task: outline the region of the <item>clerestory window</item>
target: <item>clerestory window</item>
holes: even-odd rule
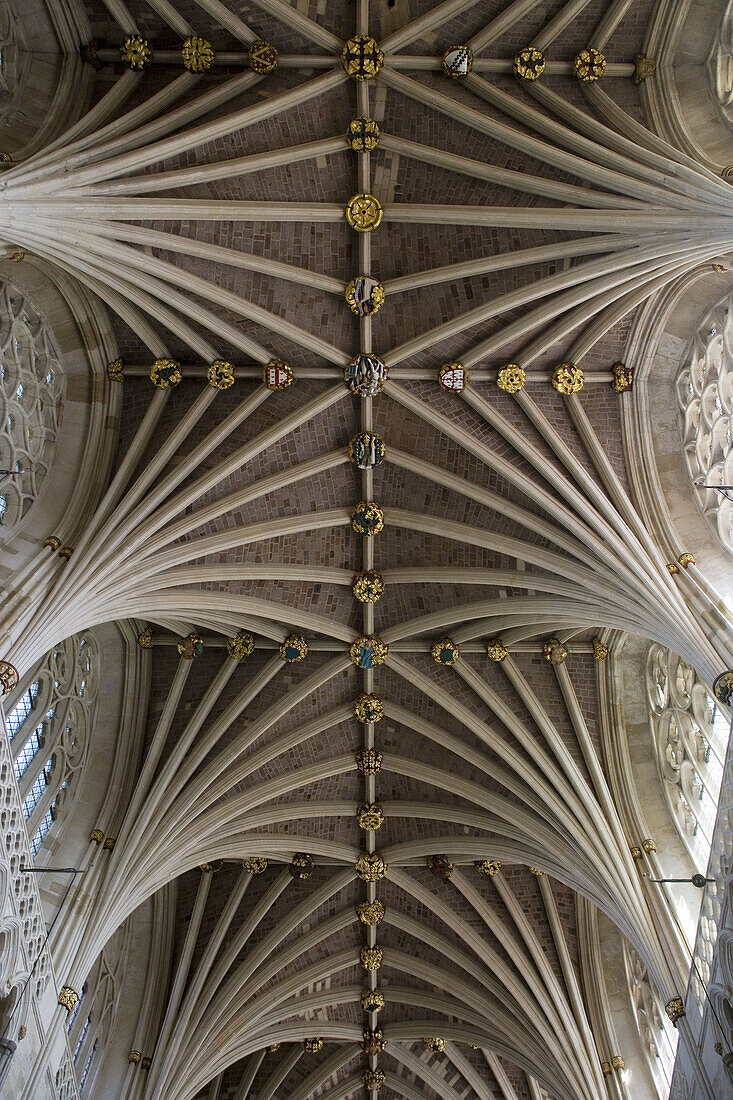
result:
[[[64,375],[57,346],[49,328],[22,291],[6,280],[0,280],[0,540],[6,537],[23,517],[41,490],[61,423],[64,393]]]
[[[34,672],[33,678],[11,707],[6,717],[15,774],[19,786],[32,854],[37,855],[48,835],[63,815],[63,811],[85,767],[88,755],[90,727],[98,693],[98,668],[95,642],[90,638],[76,636],[67,640],[55,648]]]
[[[711,310],[693,339],[676,381],[677,395],[682,416],[683,449],[686,465],[702,510],[717,528],[720,539],[728,550],[733,551],[733,491],[723,495],[716,487],[733,485],[733,454],[731,450],[733,439],[733,295],[729,295]]]

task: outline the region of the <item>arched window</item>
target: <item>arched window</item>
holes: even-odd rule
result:
[[[33,678],[8,714],[7,721],[13,763],[32,852],[36,856],[83,772],[88,754],[90,725],[97,697],[98,663],[96,659],[96,644],[92,638],[76,636],[57,646],[34,673]]]
[[[85,1086],[94,1060],[97,1048],[97,1042],[95,1041],[89,1053],[83,1068],[79,1081],[79,1089],[80,1093],[83,1092]]]
[[[733,295],[729,295],[710,312],[694,337],[676,381],[678,399],[683,419],[683,448],[687,467],[703,511],[716,524],[720,538],[728,550],[733,550],[733,492],[730,501],[714,488],[704,488],[703,485],[733,485],[732,421],[733,409]]]
[[[91,1021],[91,1016],[87,1015],[78,1038],[75,1045],[73,1055],[73,1060],[75,1065],[77,1064]]]
[[[647,659],[647,690],[650,726],[655,745],[657,764],[670,814],[692,861],[695,871],[705,873],[708,865],[720,794],[724,763],[730,734],[728,718],[717,706],[711,690],[682,659],[668,649],[655,645],[649,648]],[[701,1013],[705,995],[703,985],[709,984],[720,915],[720,899],[715,881],[708,884],[702,900],[690,990]]]
[[[666,1014],[663,1002],[650,980],[647,970],[638,954],[624,940],[624,962],[627,984],[630,995],[635,1022],[653,1079],[660,1097],[666,1099],[669,1095],[679,1035]]]
[[[666,800],[673,820],[697,870],[704,871],[708,861],[716,817],[729,731],[727,720],[717,707],[711,691],[679,657],[660,646],[651,646],[647,660],[647,688],[650,724]]]
[[[52,448],[60,426],[64,391],[64,376],[56,344],[48,327],[21,291],[6,280],[0,280],[0,540],[4,539],[24,515],[38,495],[52,455]]]
[[[12,740],[18,730],[30,713],[34,707],[40,685],[39,681],[35,679],[24,692],[20,699],[6,716],[6,721],[10,738]]]
[[[83,1002],[89,983],[85,982],[82,987],[76,1004],[67,1019],[66,1026],[67,1033],[70,1032],[75,1023],[76,1019],[80,1015],[82,1003]]]
[[[68,1049],[71,1055],[69,1060],[76,1078],[79,1094],[91,1095],[94,1085],[94,1079],[99,1071],[106,1044],[110,1036],[119,1006],[120,990],[125,966],[132,943],[129,927],[122,927],[107,945],[89,974],[74,1012],[67,1021]],[[57,1087],[67,1074],[66,1064],[63,1060],[56,1077]]]

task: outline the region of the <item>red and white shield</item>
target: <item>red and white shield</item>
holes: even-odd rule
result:
[[[268,388],[275,390],[281,390],[286,388],[292,384],[294,377],[292,369],[285,361],[279,360],[272,360],[267,365],[265,369],[264,376],[265,383]]]
[[[465,369],[461,364],[454,363],[445,365],[440,369],[439,376],[439,381],[442,386],[448,390],[453,391],[462,391],[466,385],[467,373]]]

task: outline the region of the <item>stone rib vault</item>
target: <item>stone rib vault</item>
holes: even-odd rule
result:
[[[106,31],[96,57],[114,74],[63,137],[38,141],[0,177],[0,242],[90,290],[112,314],[120,357],[107,371],[121,438],[106,491],[82,521],[58,530],[17,575],[0,608],[0,655],[24,678],[59,641],[111,621],[134,620],[152,693],[142,759],[106,861],[69,895],[85,903],[85,923],[66,924],[52,946],[55,973],[78,991],[106,943],[139,907],[155,898],[162,936],[176,943],[166,997],[142,1011],[135,1046],[153,1063],[128,1068],[124,1100],[343,1100],[362,1095],[450,1100],[597,1100],[630,1095],[606,1070],[616,1052],[613,1025],[583,987],[578,947],[597,936],[595,906],[629,938],[666,1004],[684,996],[690,958],[630,851],[643,840],[609,780],[607,746],[617,735],[605,660],[624,631],[671,648],[711,684],[733,659],[703,578],[683,545],[662,549],[634,500],[621,448],[621,403],[634,397],[620,359],[631,316],[655,293],[733,250],[733,201],[729,182],[644,127],[633,76],[643,79],[629,1],[449,0],[441,4],[297,4],[106,0],[88,7]]]

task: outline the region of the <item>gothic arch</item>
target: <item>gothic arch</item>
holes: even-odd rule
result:
[[[64,1099],[81,1085],[136,1100],[352,1093],[390,1079],[407,1095],[592,1100],[629,1093],[599,979],[588,1011],[573,956],[584,935],[595,960],[601,910],[638,953],[640,999],[653,984],[688,1049],[695,1038],[681,1005],[690,964],[657,879],[663,865],[644,826],[656,803],[633,786],[614,680],[627,642],[674,653],[708,683],[733,664],[733,641],[714,593],[713,559],[688,560],[670,511],[643,499],[655,478],[652,432],[641,416],[650,385],[639,353],[661,335],[644,310],[650,300],[667,316],[733,247],[733,193],[717,173],[636,120],[639,30],[627,0],[591,4],[456,0],[395,6],[325,4],[316,13],[284,0],[255,0],[244,13],[219,0],[108,0],[99,19],[105,38],[84,56],[103,67],[93,104],[59,139],[41,140],[1,176],[0,237],[22,272],[78,296],[91,365],[79,378],[104,416],[88,428],[75,493],[50,536],[28,520],[26,554],[0,610],[0,659],[21,693],[48,651],[123,622],[125,684],[107,669],[108,698],[122,687],[119,740],[61,839],[83,874],[71,884],[34,997],[61,996],[29,1075],[7,1081],[26,1100],[50,1077]],[[153,986],[143,1002],[127,1065],[98,1069],[92,1014],[81,1015],[92,987],[101,989],[100,1029],[109,1021],[105,956],[151,910]],[[6,741],[1,829],[13,875],[28,854]],[[40,898],[31,886],[16,906],[37,921]],[[49,878],[40,896],[51,911],[60,883]],[[624,345],[629,315],[650,321]],[[699,1061],[696,1082],[705,1100],[714,1093]],[[75,23],[68,72],[80,63]],[[684,791],[697,790],[685,757]]]

